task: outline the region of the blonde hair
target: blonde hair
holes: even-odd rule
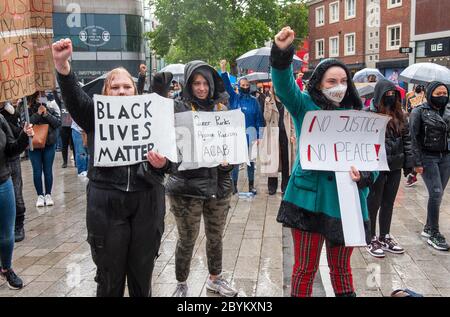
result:
[[[111,86],[111,84],[115,76],[119,74],[123,74],[127,76],[132,83],[132,84],[134,88],[134,94],[137,95],[138,93],[136,84],[133,79],[131,75],[126,69],[122,67],[118,67],[110,71],[107,75],[105,79],[104,84],[102,91],[102,95],[109,95],[109,91]]]

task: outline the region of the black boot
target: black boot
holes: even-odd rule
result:
[[[255,196],[257,193],[257,191],[254,186],[254,181],[250,181],[252,182],[249,182],[249,192],[253,193]]]
[[[15,228],[15,242],[20,242],[24,240],[25,238],[25,233],[23,225]]]
[[[237,186],[237,182],[233,181],[233,187],[232,185],[233,189],[233,195],[237,194],[238,193]]]

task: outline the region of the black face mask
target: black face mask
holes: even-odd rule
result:
[[[392,96],[385,96],[383,100],[384,107],[391,110],[395,109],[396,104],[397,100],[396,96],[394,95]]]
[[[240,93],[245,94],[250,94],[250,88],[245,88],[239,87],[239,89]]]
[[[440,109],[445,107],[447,104],[449,100],[449,97],[447,96],[441,96],[437,97],[433,96],[431,98],[431,104]]]

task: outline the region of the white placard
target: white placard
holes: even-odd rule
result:
[[[343,229],[345,244],[348,247],[353,247],[366,246],[365,233],[359,194],[359,191],[356,183],[352,180],[349,172],[335,172],[336,179]]]
[[[174,103],[172,99],[164,98],[154,93],[144,95],[119,97],[94,95],[95,121],[95,144],[94,167],[107,167],[133,165],[147,160],[145,155],[150,151],[154,151],[166,156],[171,162],[177,162],[177,156],[174,114]]]
[[[237,109],[238,110],[213,112],[190,112],[177,113],[175,117],[177,137],[177,144],[181,157],[181,164],[178,170],[186,170],[195,169],[203,167],[214,167],[223,164],[234,164],[249,163],[245,126],[245,117],[241,110]]]
[[[352,165],[361,171],[376,171],[389,170],[386,154],[385,145],[385,135],[386,127],[391,117],[370,112],[349,110],[350,111],[313,111],[307,112],[303,122],[299,144],[301,164],[303,170],[350,171]]]

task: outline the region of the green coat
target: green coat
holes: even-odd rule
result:
[[[283,205],[294,205],[298,207],[298,212],[305,213],[311,213],[308,217],[316,215],[322,219],[318,221],[311,219],[304,221],[305,215],[299,216],[292,222],[301,222],[300,229],[307,230],[312,228],[304,228],[305,222],[309,224],[313,223],[312,227],[317,227],[321,227],[321,222],[340,222],[341,214],[338,197],[336,181],[334,172],[322,171],[303,170],[299,158],[299,154],[297,150],[297,156],[289,183],[285,193],[280,213],[283,214]],[[306,112],[311,111],[320,110],[321,108],[315,104],[307,92],[301,92],[294,79],[292,67],[282,70],[272,68],[272,79],[277,95],[291,114],[296,130],[297,140],[300,140],[301,129]],[[359,190],[359,193],[363,218],[367,225],[369,217],[368,218],[367,197],[370,189],[367,187]],[[293,225],[289,225],[289,221],[284,221],[287,216],[279,215],[278,220],[284,223],[288,222],[288,226],[293,227]],[[290,207],[290,216],[292,219],[293,208]],[[375,173],[372,176],[374,180],[379,173]],[[341,236],[338,240],[342,240]],[[310,231],[315,231],[314,228]]]

